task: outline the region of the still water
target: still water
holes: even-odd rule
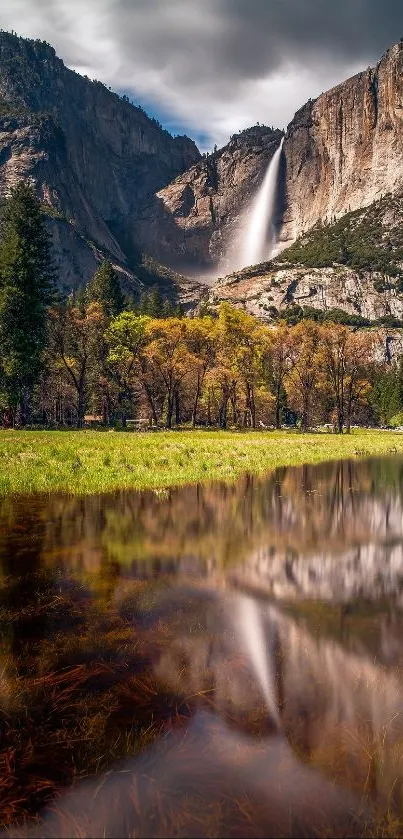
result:
[[[127,492],[83,498],[60,496],[0,500],[0,822],[2,835],[76,837],[291,836],[402,835],[403,811],[403,460],[397,457],[280,469],[263,479],[247,475],[234,485],[214,484],[157,492]]]

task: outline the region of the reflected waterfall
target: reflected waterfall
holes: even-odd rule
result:
[[[267,644],[260,611],[256,602],[252,597],[241,596],[238,609],[239,628],[253,668],[258,680],[269,711],[278,727],[280,722],[278,712],[276,696],[275,681],[269,662],[269,657],[267,653]]]

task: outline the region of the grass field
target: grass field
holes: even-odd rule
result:
[[[303,434],[296,432],[215,432],[105,433],[93,431],[4,431],[0,432],[0,495],[41,492],[47,493],[60,491],[78,494],[105,492],[123,488],[158,489],[176,485],[218,479],[231,481],[245,471],[261,473],[276,467],[353,457],[403,453],[403,435],[397,432],[370,430],[358,430],[349,435],[340,436],[329,433]]]

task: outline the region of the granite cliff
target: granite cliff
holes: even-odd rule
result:
[[[0,194],[5,195],[20,178],[32,178],[49,218],[61,283],[67,287],[77,285],[90,276],[102,252],[120,266],[127,281],[136,287],[148,279],[147,270],[141,270],[141,259],[136,232],[139,209],[151,196],[199,159],[200,155],[193,141],[186,137],[173,137],[138,107],[108,90],[104,85],[69,70],[56,55],[54,49],[44,42],[27,40],[0,31]]]
[[[323,94],[316,101],[310,101],[298,112],[288,127],[284,145],[286,208],[281,238],[284,243],[294,241],[300,234],[309,229],[319,220],[327,220],[371,204],[387,193],[398,194],[403,187],[403,41],[387,51],[375,68],[369,68]]]

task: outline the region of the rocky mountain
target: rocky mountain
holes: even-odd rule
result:
[[[226,300],[236,306],[240,305],[252,314],[265,320],[271,321],[290,307],[308,308],[322,312],[339,308],[354,318],[370,321],[392,319],[403,320],[403,298],[394,285],[385,283],[383,274],[366,271],[359,273],[345,266],[337,265],[326,268],[308,267],[284,261],[280,263],[264,263],[258,266],[242,270],[217,281],[209,291],[208,300],[213,305],[222,300]]]
[[[316,101],[310,101],[298,112],[288,127],[284,145],[286,210],[284,215],[281,238],[284,243],[294,241],[300,234],[309,229],[319,220],[330,220],[343,214],[369,205],[386,194],[396,194],[402,191],[403,183],[403,40],[387,51],[375,68],[369,68],[323,94]]]
[[[158,266],[154,264],[152,272],[142,261],[137,234],[139,208],[179,174],[200,159],[200,154],[193,141],[186,137],[173,137],[139,108],[108,90],[101,82],[91,81],[67,68],[46,42],[26,40],[0,31],[0,192],[4,196],[20,178],[30,178],[35,184],[48,216],[55,247],[55,258],[63,286],[76,286],[91,275],[101,254],[105,254],[121,267],[123,277],[135,288],[159,275]]]

